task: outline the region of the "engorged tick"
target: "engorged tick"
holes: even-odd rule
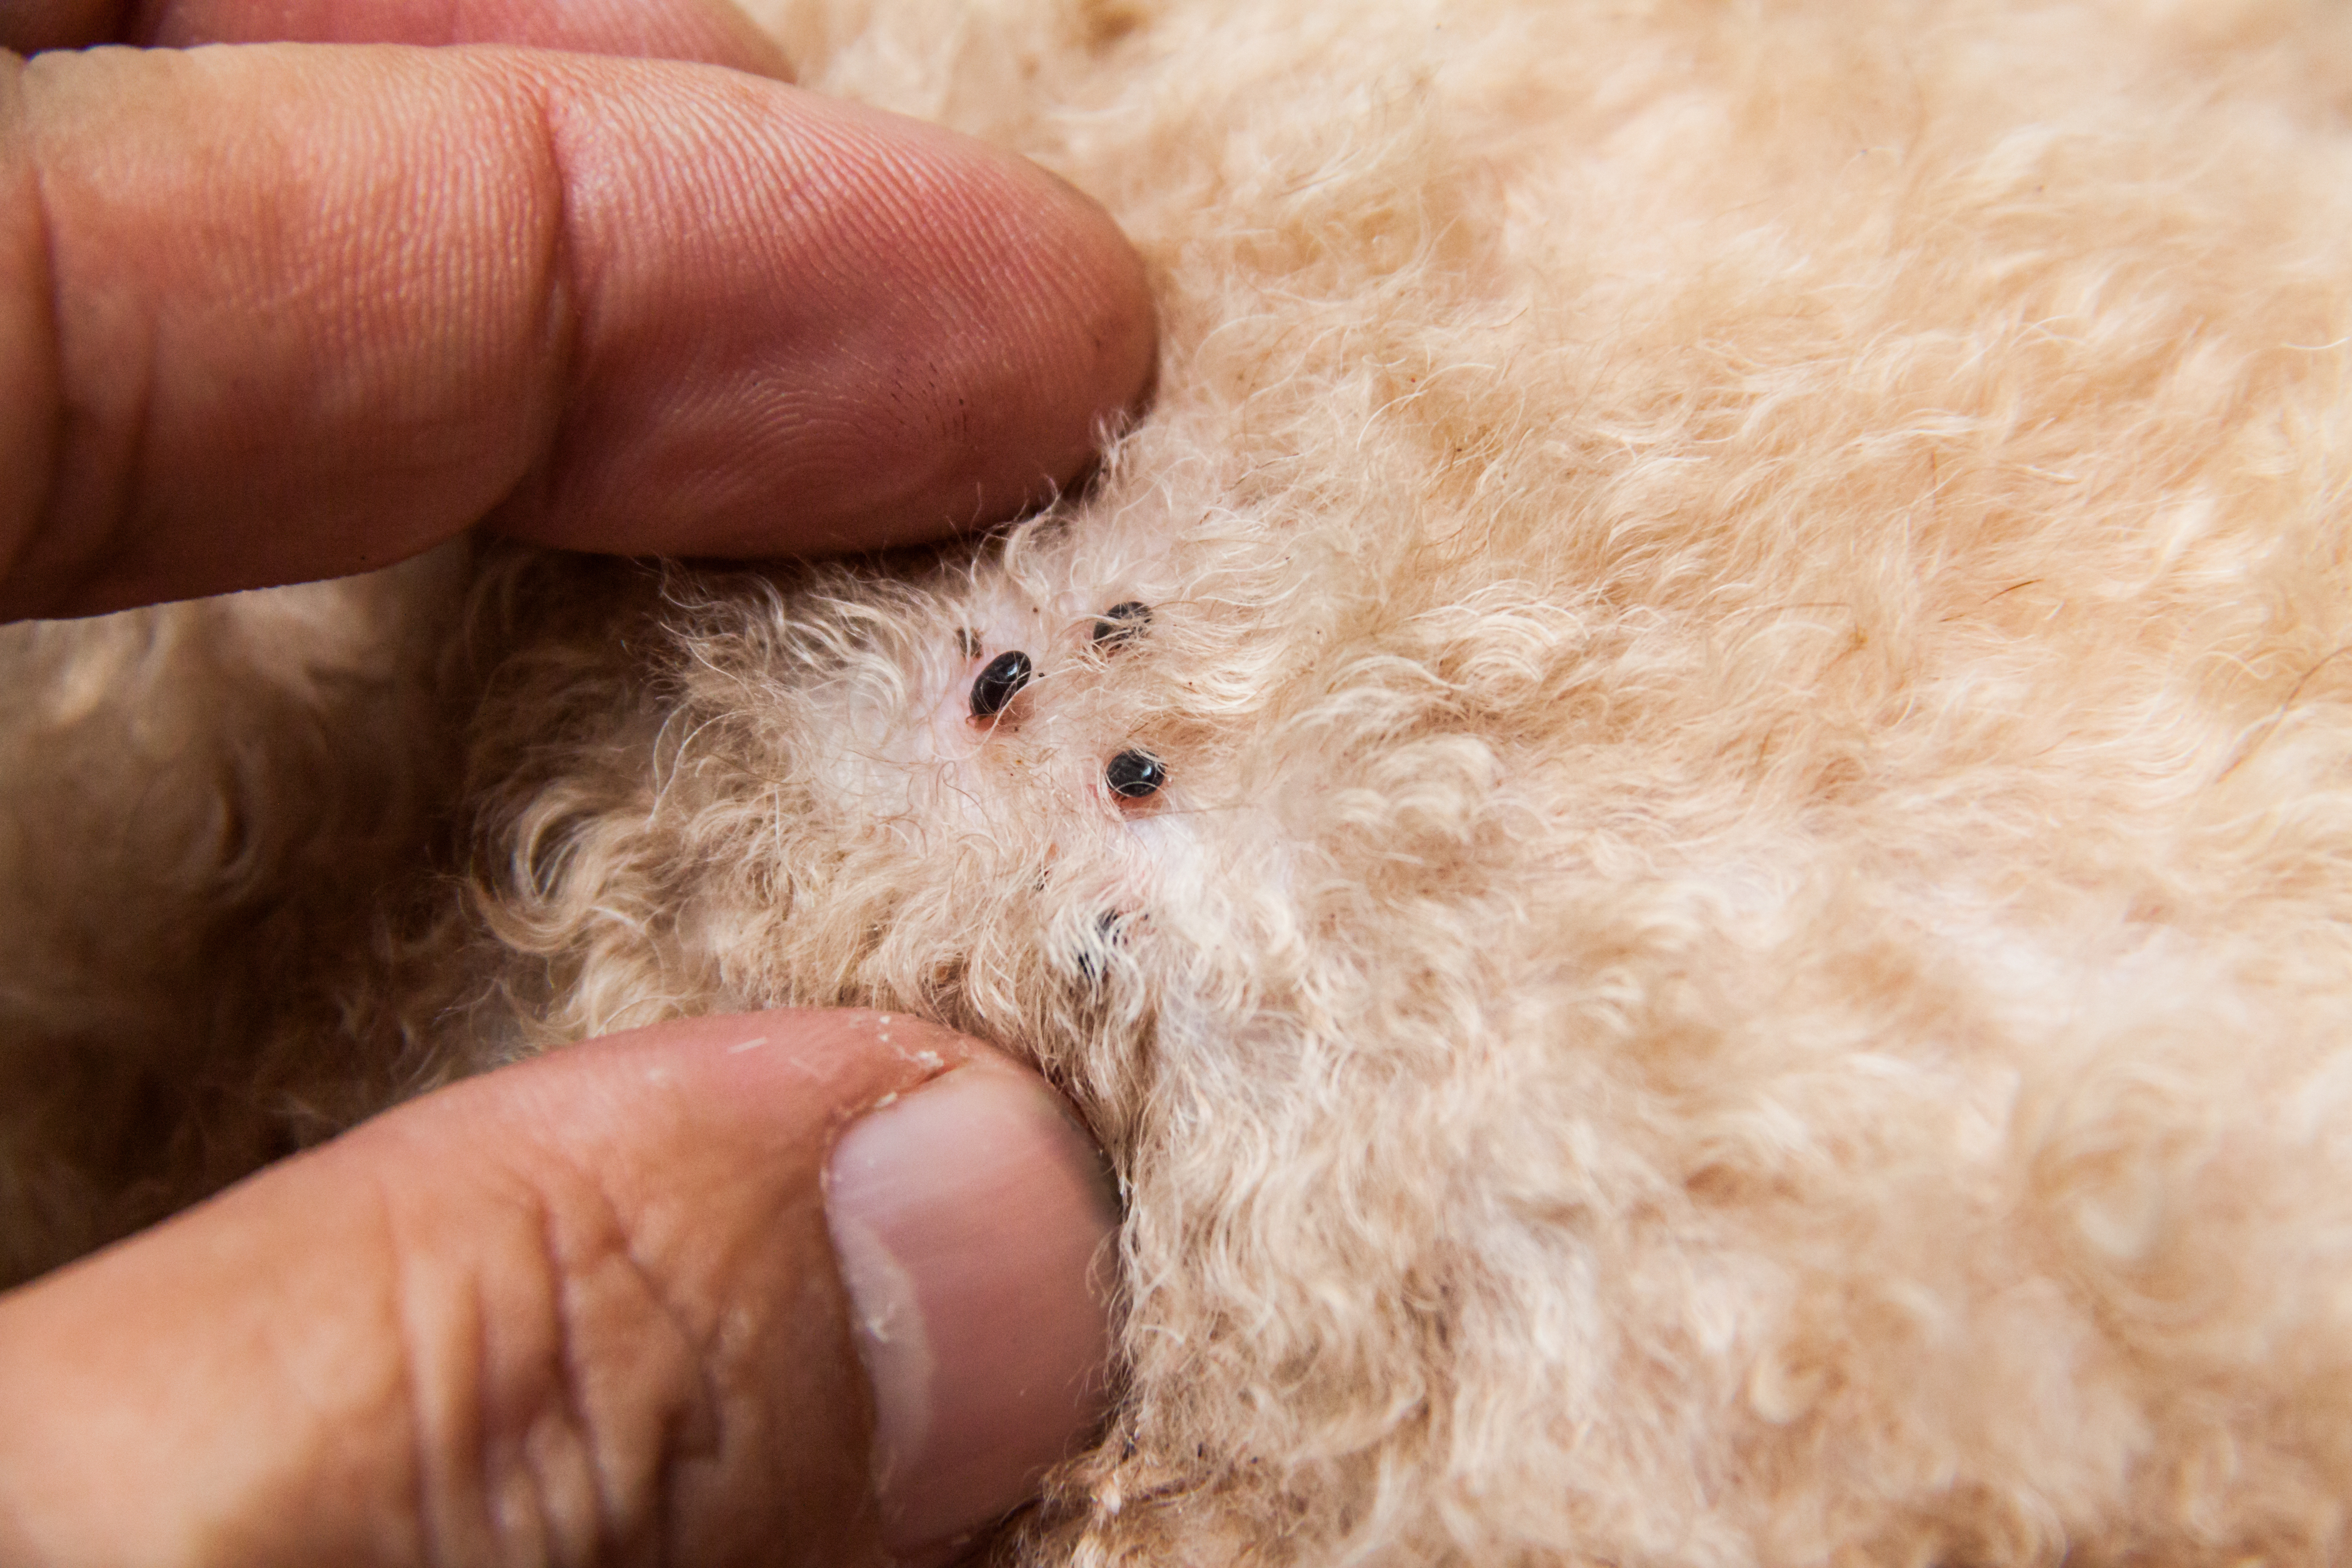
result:
[[[1129,642],[1140,633],[1152,618],[1150,607],[1141,602],[1129,601],[1112,606],[1093,625],[1092,642],[1098,647],[1111,647]]]
[[[1139,750],[1126,750],[1113,757],[1106,767],[1106,781],[1113,794],[1125,799],[1140,799],[1157,793],[1167,781],[1166,768],[1156,757]]]
[[[995,717],[1033,678],[1033,663],[1025,653],[1015,650],[999,655],[982,670],[972,683],[970,697],[971,712],[976,720]]]

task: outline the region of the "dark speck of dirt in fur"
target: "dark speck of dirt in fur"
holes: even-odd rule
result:
[[[1129,601],[1112,606],[1094,624],[1091,639],[1097,646],[1111,649],[1133,640],[1149,624],[1152,618],[1150,607],[1139,602]]]
[[[1166,782],[1167,774],[1164,765],[1150,753],[1138,750],[1127,750],[1111,758],[1106,769],[1106,781],[1114,794],[1124,799],[1140,799],[1157,793]]]
[[[1024,652],[1008,651],[990,662],[973,681],[970,698],[971,712],[975,719],[989,719],[999,713],[1033,677],[1033,663]]]

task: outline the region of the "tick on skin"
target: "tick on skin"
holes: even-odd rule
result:
[[[1130,749],[1120,752],[1111,759],[1106,768],[1106,782],[1114,795],[1125,799],[1140,799],[1156,794],[1166,783],[1166,769],[1160,760],[1142,751]]]
[[[995,717],[1033,678],[1033,663],[1025,653],[1015,650],[999,655],[982,670],[972,683],[970,697],[971,713],[975,720]]]
[[[1095,645],[1108,650],[1133,640],[1149,624],[1152,617],[1150,606],[1139,602],[1129,601],[1112,606],[1093,625],[1092,640]]]

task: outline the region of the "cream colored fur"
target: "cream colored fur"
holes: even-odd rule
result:
[[[1664,0],[847,0],[770,14],[810,81],[1016,146],[1104,200],[1152,263],[1167,338],[1158,403],[1087,491],[977,552],[872,565],[712,574],[485,552],[373,581],[16,635],[5,693],[8,1238],[28,1268],[404,1090],[509,1055],[685,1012],[781,1002],[861,1003],[937,1016],[1025,1049],[1083,1108],[1125,1183],[1123,1393],[1103,1441],[1062,1475],[1016,1545],[1034,1563],[1812,1564],[2336,1562],[2352,1539],[2352,15],[2325,5],[1708,5]],[[973,672],[1018,647],[1041,675],[992,727],[965,717]],[[1100,774],[1129,746],[1165,759],[1170,786],[1122,806]],[[1097,647],[1095,617],[1129,599],[1153,610],[1133,642]],[[64,1061],[97,1089],[41,1100]],[[387,880],[404,850],[448,871]],[[443,635],[463,577],[469,638]]]

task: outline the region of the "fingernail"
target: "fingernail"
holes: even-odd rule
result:
[[[945,1562],[965,1538],[1031,1496],[1045,1470],[1074,1451],[1101,1415],[1106,1395],[1109,1248],[1118,1212],[1100,1155],[1049,1087],[1012,1068],[983,1063],[962,1068],[865,1117],[839,1139],[826,1172],[827,1216],[875,1405],[873,1473],[886,1551],[905,1562]]]

